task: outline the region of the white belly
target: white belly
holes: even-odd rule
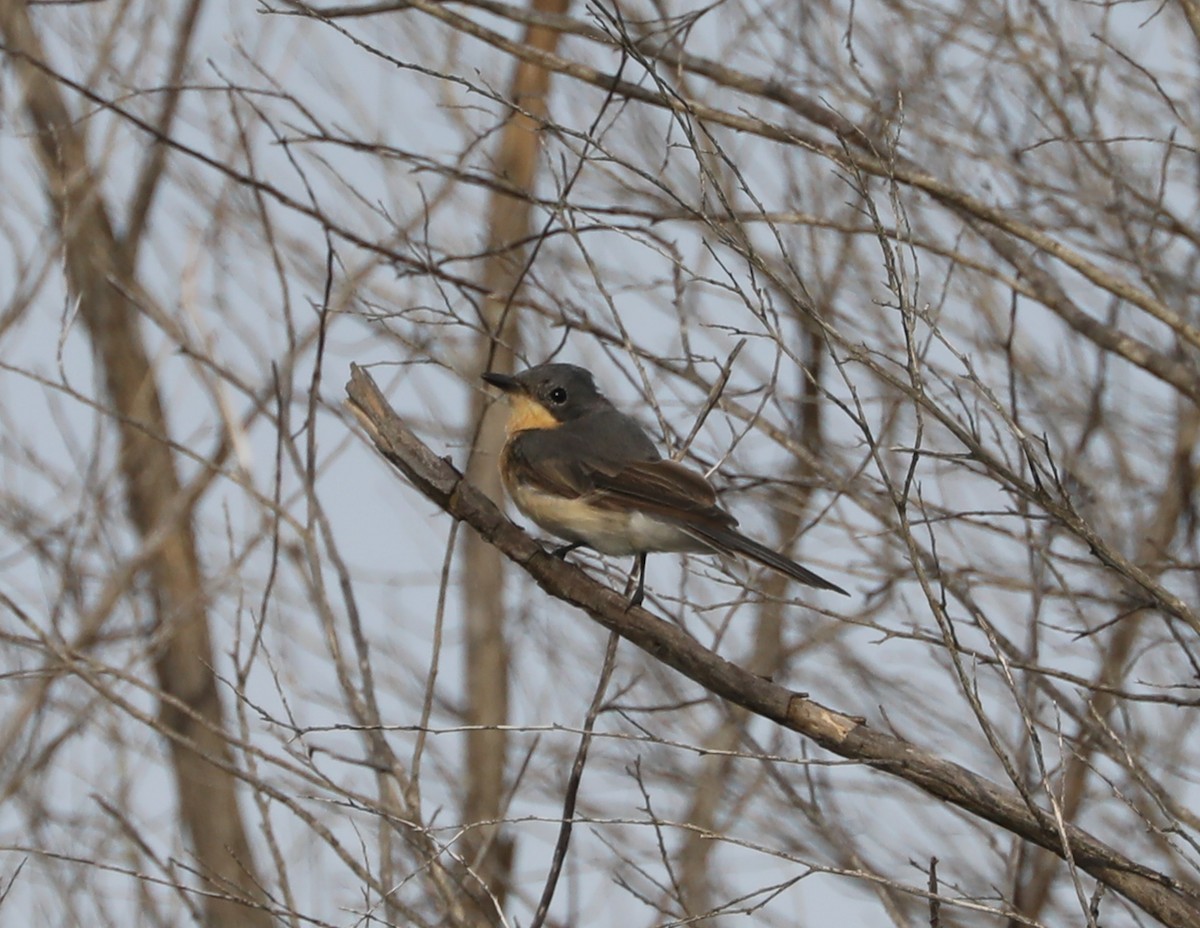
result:
[[[542,528],[570,542],[581,542],[603,554],[625,556],[649,552],[702,552],[712,550],[673,524],[639,512],[612,511],[595,507],[584,498],[566,499],[526,488],[512,487],[511,494],[519,510]]]

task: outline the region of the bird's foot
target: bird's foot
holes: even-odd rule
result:
[[[635,561],[635,569],[638,575],[638,580],[636,588],[628,602],[627,609],[640,606],[644,599],[644,595],[646,554],[644,553],[638,555]]]
[[[560,560],[565,559],[566,555],[577,549],[585,546],[584,542],[576,542],[557,547],[551,551],[552,556]]]

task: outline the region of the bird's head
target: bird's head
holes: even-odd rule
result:
[[[608,401],[599,393],[591,373],[580,367],[568,364],[554,363],[535,366],[515,375],[490,372],[483,374],[484,381],[504,392],[509,400],[511,411],[507,427],[510,434],[523,430],[556,428],[565,422],[578,418],[600,407],[609,406]]]

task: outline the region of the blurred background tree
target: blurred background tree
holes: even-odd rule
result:
[[[749,913],[763,924],[1197,924],[1197,659],[1195,461],[1200,396],[1196,166],[1199,5],[1179,4],[598,3],[409,0],[354,4],[0,0],[0,235],[0,648],[0,914],[29,924],[359,925],[694,924]],[[734,706],[598,627],[389,470],[346,410],[348,363],[366,365],[414,434],[499,501],[494,459],[503,428],[478,374],[554,359],[582,364],[673,453],[708,471],[745,528],[854,592],[848,601],[712,558],[652,557],[646,608],[737,665],[998,784],[1012,815],[990,814],[898,765],[834,755],[745,704]],[[1117,868],[1060,851],[1068,822],[1125,856]],[[578,551],[570,560],[619,591],[629,565]],[[576,822],[554,894],[546,889],[569,795]]]

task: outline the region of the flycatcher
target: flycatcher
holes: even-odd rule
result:
[[[590,371],[570,364],[542,364],[514,376],[487,372],[482,379],[506,393],[510,406],[506,442],[500,455],[500,472],[507,491],[520,511],[543,529],[569,542],[554,552],[559,557],[583,545],[610,556],[635,556],[640,580],[630,604],[639,605],[644,597],[645,559],[650,551],[740,554],[809,586],[849,595],[844,589],[735,530],[738,520],[719,506],[714,488],[700,472],[663,457],[638,422],[615,408],[598,390]]]

